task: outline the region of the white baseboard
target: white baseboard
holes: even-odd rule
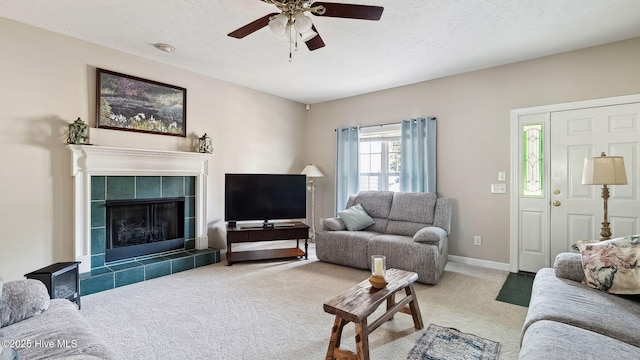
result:
[[[478,266],[487,268],[499,270],[510,271],[510,265],[507,263],[502,263],[484,260],[466,257],[451,255],[449,255],[448,258],[449,261],[459,263],[470,265]]]

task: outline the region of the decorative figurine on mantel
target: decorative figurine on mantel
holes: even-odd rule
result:
[[[212,143],[212,139],[205,133],[201,138],[199,138],[197,147],[197,151],[201,153],[207,153],[211,154],[213,151]]]
[[[88,124],[82,121],[79,116],[78,119],[73,123],[69,125],[69,128],[67,142],[69,144],[89,144],[90,132]]]

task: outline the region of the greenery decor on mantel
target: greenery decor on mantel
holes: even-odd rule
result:
[[[79,116],[76,121],[69,125],[68,131],[67,144],[89,144],[90,132],[88,124],[82,121]]]
[[[200,153],[206,153],[210,154],[213,153],[212,140],[209,136],[208,136],[206,132],[202,137],[198,139],[197,151]]]

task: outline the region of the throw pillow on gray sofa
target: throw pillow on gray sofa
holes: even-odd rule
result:
[[[339,217],[345,224],[347,229],[351,231],[357,231],[362,230],[374,224],[375,222],[364,209],[361,204],[357,204],[347,209],[337,213]]]
[[[632,235],[603,241],[591,242],[578,241],[578,247],[581,252],[581,258],[585,276],[583,283],[593,288],[614,294],[635,295],[640,294],[640,266],[637,265],[640,261],[640,235]]]

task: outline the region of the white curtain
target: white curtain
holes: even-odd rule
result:
[[[335,195],[336,193],[335,206],[335,212],[342,210],[345,208],[349,195],[358,193],[359,184],[359,169],[358,165],[359,153],[359,127],[349,127],[336,129],[337,149]]]
[[[420,118],[408,120],[403,120],[401,126],[401,159],[400,186],[401,191],[412,192],[436,192],[436,118],[431,117],[429,118]]]

